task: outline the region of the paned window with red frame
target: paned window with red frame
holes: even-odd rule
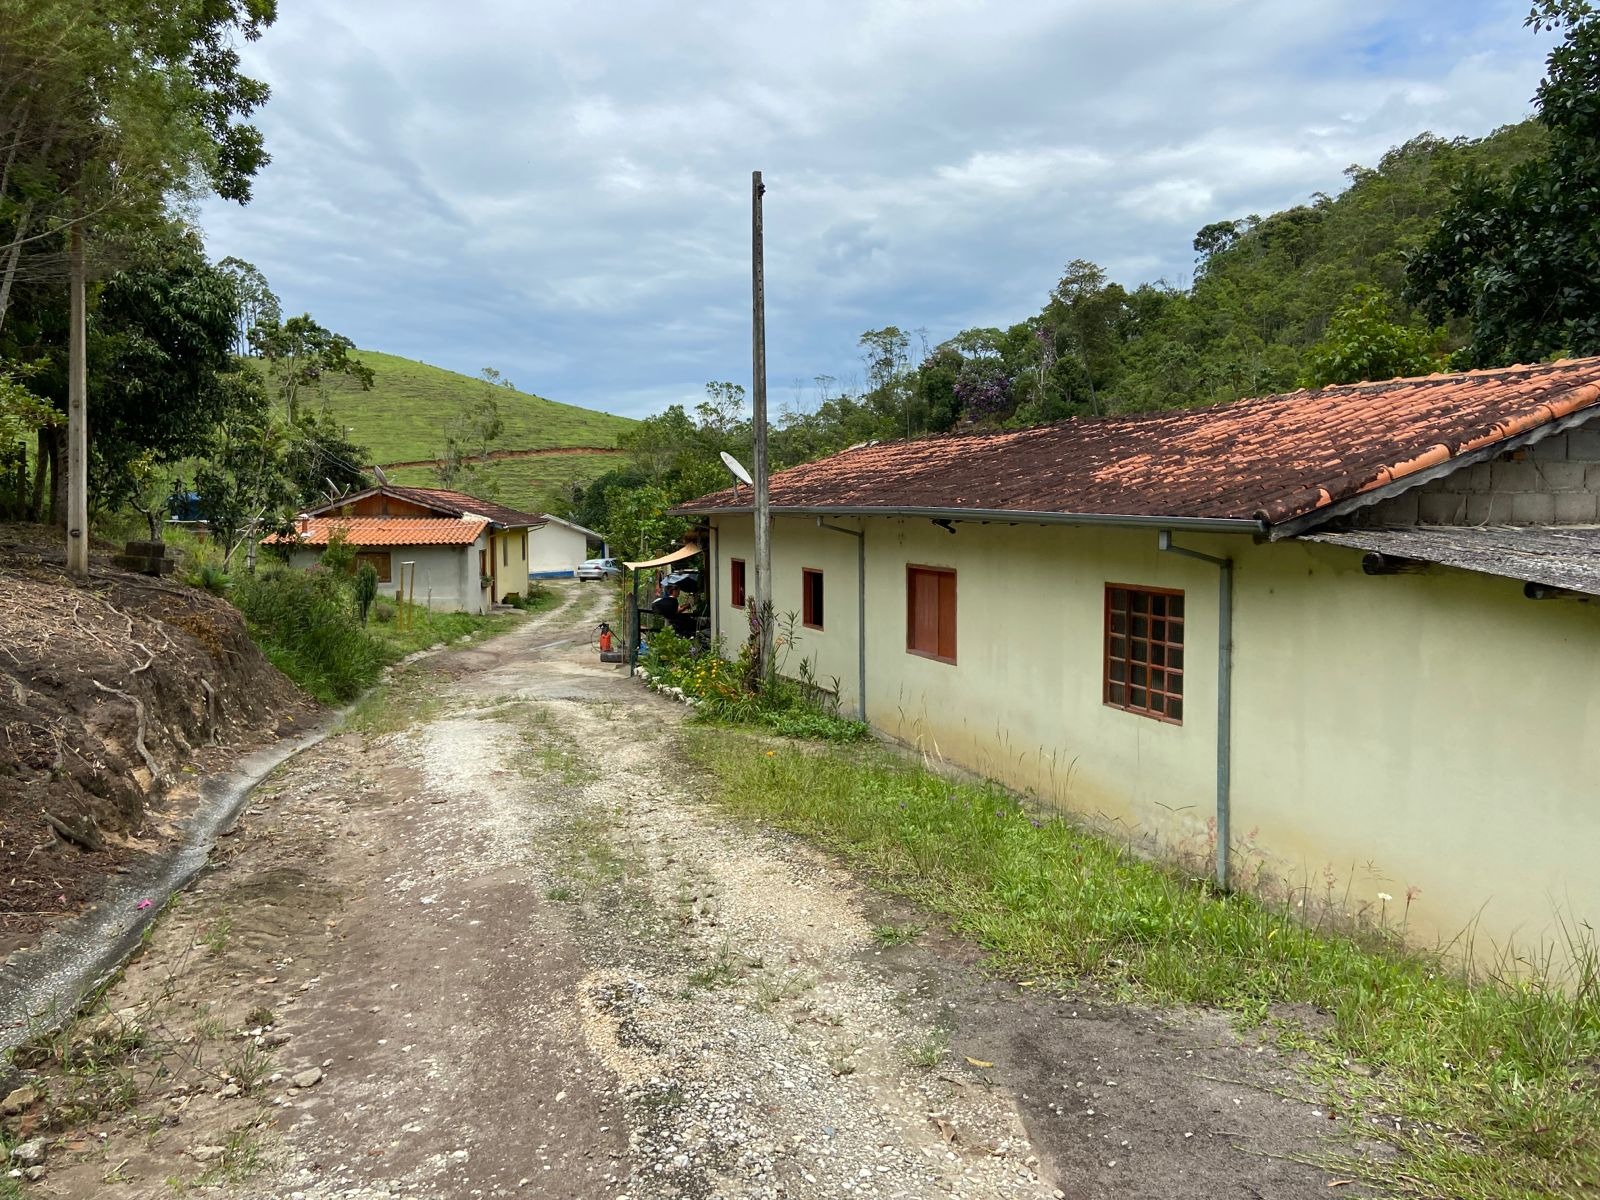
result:
[[[733,557],[730,561],[730,601],[733,608],[743,608],[746,603],[746,565],[744,560]]]
[[[1184,633],[1184,597],[1183,592],[1112,584],[1105,589],[1104,704],[1168,722],[1181,724],[1183,713]]]
[[[805,627],[821,630],[824,626],[824,591],[823,574],[821,570],[805,568],[802,572],[802,623]]]
[[[954,570],[907,565],[907,652],[952,664],[956,663],[956,574]]]

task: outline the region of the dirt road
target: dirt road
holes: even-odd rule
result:
[[[1287,1159],[1312,1153],[1328,1124],[1275,1051],[1235,1038],[1221,1019],[1130,1010],[985,977],[972,950],[864,887],[830,859],[794,841],[728,822],[675,748],[683,711],[598,662],[587,646],[603,591],[566,584],[564,607],[486,645],[442,654],[399,675],[387,703],[266,780],[210,874],[183,896],[104,1003],[144,1043],[85,1080],[83,1033],[39,1050],[50,1099],[30,1111],[37,1119],[77,1086],[105,1100],[64,1137],[43,1125],[42,1196],[165,1197],[199,1184],[233,1197],[915,1197],[1327,1197],[1330,1176]],[[118,1071],[132,1082],[101,1097]]]

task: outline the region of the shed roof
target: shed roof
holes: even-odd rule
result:
[[[1335,532],[1314,532],[1300,539],[1374,552],[1389,557],[1431,563],[1532,583],[1571,592],[1600,596],[1600,526],[1480,527],[1415,526],[1411,527],[1378,527]]]
[[[1267,528],[1328,511],[1341,503],[1374,499],[1398,486],[1541,436],[1559,421],[1600,414],[1600,357],[1555,363],[1304,390],[1216,406],[1135,416],[1072,420],[1028,430],[946,435],[860,446],[771,476],[770,497],[774,511],[882,513],[969,510],[1060,518],[1077,515],[1159,523],[1163,518],[1244,523]],[[679,513],[749,511],[750,491],[727,488],[680,506]]]
[[[326,546],[334,529],[344,529],[348,544],[362,549],[407,546],[433,546],[472,545],[491,522],[485,519],[465,519],[458,517],[335,517],[315,517],[306,522],[306,528],[297,534],[276,535],[266,541],[304,546]]]

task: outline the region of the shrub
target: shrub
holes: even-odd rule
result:
[[[738,661],[731,661],[716,651],[698,653],[692,643],[665,628],[651,635],[641,666],[654,687],[675,689],[695,702],[697,718],[764,727],[782,736],[837,741],[859,741],[870,735],[865,723],[839,717],[836,701],[825,702],[828,693],[817,685],[807,661],[800,662],[800,680],[777,676],[758,692],[747,691],[744,681],[752,673],[747,659],[748,646]]]
[[[230,597],[246,618],[254,637],[272,662],[313,695],[326,702],[349,700],[375,681],[387,658],[381,643],[365,631],[355,615],[346,579],[324,569],[301,571],[281,569],[235,579]]]
[[[366,624],[370,608],[377,595],[378,577],[376,568],[369,562],[363,562],[357,570],[355,577],[355,596],[359,617],[362,624]]]
[[[371,620],[381,624],[388,624],[394,621],[398,612],[398,605],[392,598],[380,595],[374,599],[370,614]]]

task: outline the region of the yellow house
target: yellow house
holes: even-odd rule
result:
[[[1206,861],[1224,883],[1450,940],[1472,924],[1480,945],[1552,938],[1559,920],[1600,922],[1600,358],[1541,366],[1339,387],[1193,410],[863,446],[772,476],[772,605],[801,635],[786,671],[800,659],[881,732],[1068,809],[1148,852]],[[732,650],[744,637],[756,583],[749,488],[712,494],[682,507],[708,524],[715,628]]]
[[[371,563],[378,572],[380,594],[397,595],[404,569],[409,596],[433,609],[484,613],[511,593],[524,594],[529,582],[529,534],[545,525],[545,518],[459,492],[385,484],[311,509],[297,517],[295,534],[270,541],[291,542],[290,565],[305,567],[317,561],[336,528],[357,551],[357,560]]]

